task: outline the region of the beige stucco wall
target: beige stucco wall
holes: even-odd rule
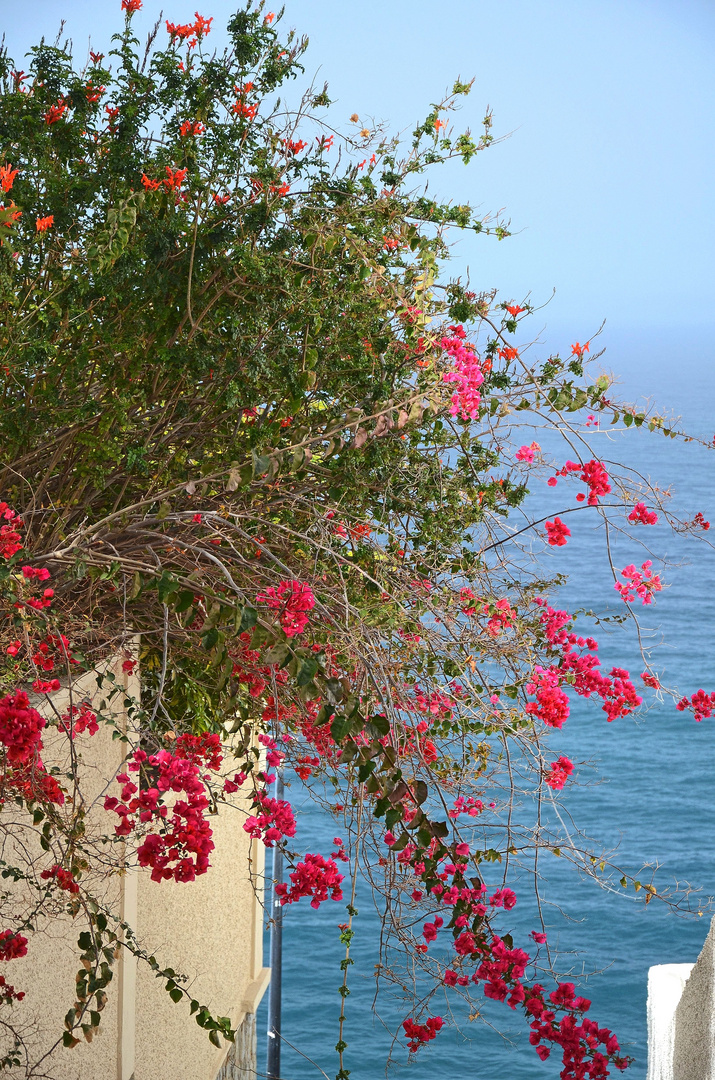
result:
[[[229,1044],[216,1049],[190,1016],[187,1004],[174,1004],[149,968],[122,949],[107,991],[110,999],[102,1014],[102,1022],[90,1046],[83,1042],[72,1050],[60,1046],[65,1014],[73,1003],[75,975],[79,967],[77,939],[87,922],[62,912],[60,900],[56,916],[40,923],[40,932],[29,934],[28,956],[2,965],[5,978],[27,994],[24,1000],[4,1013],[29,1046],[31,1058],[47,1055],[38,1076],[68,1080],[215,1080],[228,1054]],[[263,847],[250,839],[241,826],[246,814],[226,805],[212,820],[215,845],[209,872],[190,883],[151,882],[148,871],[132,869],[122,874],[122,846],[114,844],[106,855],[116,872],[104,886],[106,899],[135,932],[139,944],[165,966],[188,976],[191,994],[218,1015],[230,1017],[234,1028],[255,1011],[268,982],[269,973],[262,963],[262,908],[255,893],[263,882]],[[83,788],[94,803],[87,815],[87,828],[107,833],[115,824],[101,806],[107,781],[119,771],[126,745],[111,738],[111,730],[102,724],[96,736],[79,735],[74,743],[82,755]],[[52,862],[51,857],[40,850],[27,818],[20,820],[23,847],[34,858],[37,874]],[[91,676],[85,676],[74,685],[75,700],[105,698]],[[43,754],[47,766],[66,750],[67,739],[53,740],[49,733]],[[127,692],[138,698],[138,677],[124,675],[118,662],[113,669]],[[32,894],[23,884],[12,886],[18,904],[25,903]],[[69,702],[66,690],[52,696],[56,707],[63,711]],[[15,854],[7,845],[0,857],[12,864]],[[125,725],[120,694],[116,716],[119,726]],[[8,1032],[0,1033],[3,1051],[13,1042]],[[25,1067],[5,1073],[13,1079],[26,1076]]]

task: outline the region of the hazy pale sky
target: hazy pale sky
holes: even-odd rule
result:
[[[535,303],[557,293],[543,320],[565,326],[585,340],[605,317],[612,326],[655,328],[715,325],[713,302],[715,231],[715,77],[712,60],[715,43],[715,5],[709,0],[488,0],[287,0],[283,23],[310,37],[305,72],[328,82],[338,124],[353,114],[388,121],[395,130],[409,129],[459,76],[476,81],[458,120],[477,132],[487,103],[493,110],[495,136],[510,135],[467,168],[460,163],[435,173],[436,190],[444,196],[491,211],[503,209],[516,235],[502,242],[487,238],[463,239],[456,252],[456,269],[469,269],[473,289],[499,288],[507,298],[523,298],[529,290]],[[83,60],[90,35],[94,48],[106,49],[111,31],[121,28],[120,0],[34,0],[24,5],[5,5],[3,25],[10,53],[22,67],[21,54],[43,33],[54,39],[61,17]],[[235,9],[233,0],[200,0],[201,15],[213,15],[217,31]],[[192,19],[197,0],[166,0],[162,15],[178,23]],[[142,37],[163,10],[158,0],[147,0],[135,23]]]

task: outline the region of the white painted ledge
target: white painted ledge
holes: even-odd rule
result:
[[[676,1011],[694,964],[664,964],[651,967],[648,974],[647,1020],[648,1024],[648,1063],[647,1080],[674,1080],[673,1071],[673,1063],[675,1044]]]

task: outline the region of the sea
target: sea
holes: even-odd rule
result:
[[[644,713],[609,723],[596,703],[577,701],[563,730],[554,734],[549,747],[575,761],[574,782],[554,799],[564,833],[579,847],[579,829],[588,835],[594,848],[643,882],[671,892],[671,902],[652,901],[602,874],[600,884],[577,859],[544,855],[540,867],[544,919],[557,970],[593,1002],[589,1015],[616,1033],[623,1051],[636,1059],[623,1077],[645,1080],[647,1064],[646,996],[650,965],[694,962],[709,930],[715,889],[715,718],[700,723],[651,692]],[[651,665],[664,684],[686,694],[715,688],[715,449],[618,424],[616,432],[603,425],[588,434],[595,457],[626,465],[668,492],[670,510],[689,520],[699,512],[713,524],[709,531],[675,533],[662,521],[635,534],[648,549],[616,532],[610,537],[616,566],[651,558],[667,587],[639,613]],[[436,1039],[411,1056],[396,1036],[411,999],[376,981],[381,923],[368,883],[358,886],[345,1032],[345,1064],[352,1080],[404,1077],[408,1080],[540,1080],[560,1075],[559,1051],[542,1064],[529,1044],[526,1021],[502,1003],[480,1000],[472,1017],[453,989],[432,999],[429,1010],[448,1021]],[[332,1079],[338,1071],[337,1053],[341,947],[337,924],[346,921],[344,903],[326,902],[316,911],[304,902],[284,909],[281,1076],[286,1080]],[[620,376],[611,396],[652,406],[679,420],[684,430],[712,445],[715,432],[715,352],[709,328],[606,328],[597,343],[607,349],[596,365]],[[547,552],[544,572],[570,575],[553,600],[555,607],[592,610],[602,616],[624,613],[606,558],[603,529],[594,515],[569,514],[572,535],[567,546]],[[304,850],[328,852],[339,827],[333,817],[316,805],[296,777],[287,779],[299,826],[297,841]],[[604,670],[617,663],[637,675],[644,669],[631,622],[594,630]],[[537,929],[532,880],[527,873],[516,887],[520,902],[499,924],[529,951],[529,931]],[[530,511],[553,514],[573,503],[562,488],[549,489],[542,480],[531,485]],[[259,1075],[265,1075],[266,1001],[258,1013]],[[546,434],[524,432],[524,443],[534,437],[565,459]],[[548,342],[558,341],[558,328],[551,329]],[[569,338],[558,344],[569,353]]]

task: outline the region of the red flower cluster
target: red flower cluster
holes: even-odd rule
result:
[[[45,725],[45,720],[35,709],[30,706],[27,694],[23,691],[17,691],[15,695],[9,695],[0,700],[0,742],[4,747],[9,763],[23,765],[27,764],[42,747],[41,733]]]
[[[13,986],[7,982],[3,976],[0,976],[0,1003],[10,1005],[15,1001],[21,1001],[25,996],[25,992],[17,992]]]
[[[240,99],[237,100],[232,108],[233,114],[251,119],[255,118],[258,110],[258,103],[248,104]]]
[[[480,800],[470,797],[466,798],[460,795],[455,801],[452,809],[448,811],[448,815],[452,820],[456,820],[460,815],[465,814],[471,817],[477,816],[484,808],[483,804]]]
[[[202,134],[206,131],[204,125],[200,122],[194,122],[187,120],[181,124],[180,130],[180,134],[182,137],[186,137],[190,135],[197,136]]]
[[[299,153],[307,147],[307,143],[302,140],[295,141],[288,139],[284,139],[283,142],[286,152],[294,155]]]
[[[709,718],[715,710],[715,693],[709,695],[700,688],[698,691],[689,698],[685,695],[676,705],[677,710],[681,712],[691,708],[694,712],[695,720],[699,722],[704,718]]]
[[[462,587],[460,590],[460,601],[463,606],[461,609],[464,615],[473,615],[477,613],[477,609],[476,604],[477,598],[472,590],[467,587]]]
[[[454,705],[451,699],[441,691],[433,691],[428,695],[420,688],[418,684],[414,684],[413,691],[413,697],[408,701],[403,701],[403,707],[447,719],[451,717]],[[418,731],[427,731],[426,723],[423,729],[418,726]]]
[[[561,728],[570,713],[570,705],[568,696],[561,688],[562,675],[557,668],[546,669],[537,665],[530,680],[526,685],[527,693],[536,695],[536,701],[528,703],[525,708],[526,713],[535,716],[551,727]]]
[[[72,738],[87,731],[91,737],[99,730],[96,715],[87,702],[82,702],[79,707],[71,706],[58,723],[59,730],[66,732]]]
[[[177,738],[175,746],[175,757],[191,761],[196,764],[205,763],[208,768],[217,772],[221,767],[223,757],[220,736],[214,733],[204,732],[197,736],[189,733],[182,734]]]
[[[4,519],[9,524],[0,526],[0,555],[7,560],[23,547],[22,538],[16,530],[22,526],[17,515],[5,502],[0,502],[0,520]]]
[[[562,790],[566,781],[573,771],[574,765],[566,756],[560,756],[556,761],[551,763],[549,772],[544,778],[545,783],[555,790]]]
[[[53,880],[57,882],[59,888],[70,893],[75,894],[79,892],[79,886],[71,873],[57,864],[43,871],[40,876],[42,880]]]
[[[27,955],[27,938],[20,934],[8,929],[0,932],[0,960],[7,961]]]
[[[238,116],[242,116],[252,120],[256,115],[258,110],[258,104],[254,103],[249,105],[246,100],[247,95],[254,89],[254,84],[250,81],[241,86],[235,86],[234,90],[239,95],[232,109],[233,113]]]
[[[599,497],[609,493],[611,489],[607,472],[601,462],[593,459],[582,465],[577,462],[567,460],[563,467],[554,474],[547,482],[549,486],[553,487],[557,485],[559,477],[566,477],[573,473],[580,473],[582,481],[587,484],[589,491],[588,497],[580,492],[576,497],[579,502],[587,501],[589,506],[597,505]]]
[[[32,657],[33,663],[43,671],[50,672],[54,670],[55,663],[64,660],[72,664],[77,662],[72,658],[69,640],[62,634],[49,634],[38,645]]]
[[[316,909],[330,896],[333,900],[341,900],[343,896],[341,885],[343,878],[332,858],[324,859],[320,854],[307,854],[304,861],[298,863],[294,871],[289,875],[291,883],[290,890],[285,882],[278,884],[275,889],[282,905],[296,902],[306,895],[311,897],[310,906]]]
[[[564,546],[567,542],[566,538],[571,535],[570,529],[564,524],[557,515],[553,522],[547,521],[545,523],[548,544],[552,546]]]
[[[210,32],[211,25],[213,17],[206,19],[195,12],[196,22],[193,24],[174,24],[166,20],[166,28],[171,38],[171,42],[186,40],[189,48],[193,48],[202,37]]]
[[[122,0],[121,6],[121,10],[125,11],[131,14],[141,9],[143,0]]]
[[[297,759],[294,765],[295,771],[301,780],[305,781],[312,775],[314,770],[318,768],[320,764],[320,757],[313,755],[300,755]]]
[[[510,628],[516,615],[516,611],[512,609],[507,599],[503,598],[498,601],[493,605],[485,604],[483,610],[484,614],[491,614],[486,627],[487,632],[490,636],[495,637],[499,635],[502,630]]]
[[[515,906],[517,902],[517,898],[514,892],[508,888],[501,888],[494,893],[489,902],[492,907],[502,907],[506,910],[512,910]]]
[[[105,86],[99,86],[95,87],[90,80],[85,89],[86,98],[89,103],[95,103],[99,101],[105,90]]]
[[[539,452],[541,448],[538,442],[534,441],[528,446],[524,445],[517,451],[515,456],[516,460],[527,463],[532,463],[536,452]]]
[[[11,190],[15,178],[18,173],[18,169],[13,170],[11,164],[0,166],[0,186],[5,194]]]
[[[211,740],[192,742],[196,737],[183,735],[177,739],[176,755],[163,750],[149,757],[141,748],[133,753],[126,773],[119,774],[116,779],[122,785],[121,800],[107,796],[104,808],[115,813],[122,819],[115,829],[116,836],[127,836],[143,826],[153,827],[137,850],[139,865],[152,867],[151,880],[158,881],[173,879],[178,882],[190,881],[209,870],[209,853],[214,849],[211,828],[204,815],[210,804],[200,777],[200,769],[215,758],[215,746]],[[142,768],[156,779],[154,786],[141,790],[131,780],[127,772],[137,772]],[[183,794],[185,798],[175,800],[170,810],[162,801],[169,792]]]
[[[466,336],[462,326],[452,326],[449,335],[441,339],[440,346],[454,361],[454,370],[443,375],[442,382],[456,384],[457,388],[451,399],[450,415],[458,415],[464,420],[477,419],[481,397],[479,389],[484,380],[478,357],[471,345],[463,343]]]
[[[67,106],[63,98],[59,98],[56,105],[50,107],[44,115],[44,119],[47,126],[50,126],[59,121],[65,113]]]
[[[38,679],[33,680],[32,687],[33,692],[37,694],[47,694],[59,690],[61,685],[60,680],[56,678],[49,680]]]
[[[49,571],[45,568],[33,568],[29,566],[24,566],[20,569],[25,579],[30,581],[35,580],[42,582],[50,579],[51,576]]]
[[[597,505],[599,497],[610,493],[611,489],[608,475],[602,464],[593,458],[584,464],[581,470],[581,479],[588,485],[589,493],[587,502],[589,506]],[[577,497],[578,501],[583,501],[584,497],[581,493]]]
[[[443,1019],[438,1016],[428,1018],[425,1024],[418,1024],[411,1018],[406,1019],[403,1023],[405,1034],[409,1040],[408,1046],[410,1053],[415,1053],[422,1045],[434,1039],[443,1026]]]
[[[295,580],[281,582],[277,589],[271,586],[266,589],[265,593],[257,594],[256,601],[265,603],[272,609],[280,611],[279,621],[287,637],[294,637],[303,632],[308,624],[308,617],[306,612],[312,610],[315,605],[315,599],[311,589],[307,584]]]
[[[525,1007],[532,1016],[530,1040],[541,1060],[546,1060],[550,1055],[550,1048],[542,1045],[544,1039],[560,1046],[563,1052],[562,1059],[564,1066],[561,1076],[571,1080],[604,1080],[609,1074],[609,1060],[618,1069],[626,1069],[628,1061],[619,1056],[619,1044],[614,1034],[607,1028],[599,1028],[598,1024],[584,1017],[579,1024],[574,1014],[587,1012],[591,1004],[588,999],[574,996],[574,984],[563,983],[548,996],[554,1006],[568,1013],[560,1021],[556,1020],[556,1013],[544,1002],[543,987],[536,984],[529,989]],[[600,1044],[604,1047],[605,1054],[597,1049]]]
[[[656,513],[648,510],[646,506],[643,502],[637,502],[628,516],[628,520],[634,523],[640,523],[648,525],[653,525],[657,523],[658,517]]]
[[[258,813],[249,816],[243,826],[244,830],[253,837],[262,839],[266,847],[272,847],[274,843],[281,840],[285,837],[294,837],[296,830],[296,822],[290,805],[287,801],[270,798],[265,790],[257,790],[253,797],[253,804]]]
[[[652,560],[647,560],[642,564],[640,572],[632,563],[621,570],[621,575],[625,578],[627,583],[616,582],[614,587],[619,593],[624,602],[632,602],[637,594],[644,605],[653,603],[653,593],[663,590],[663,586],[659,575],[653,575],[651,568]]]
[[[38,757],[35,762],[15,768],[8,768],[0,779],[0,806],[6,794],[22,797],[29,803],[40,801],[48,802],[57,805],[63,805],[65,800],[64,793],[55,779],[45,771],[42,761]]]
[[[164,166],[168,176],[162,181],[149,179],[146,174],[142,173],[141,183],[147,191],[152,191],[160,189],[163,184],[169,190],[179,191],[181,186],[185,179],[187,174],[187,169],[177,170],[173,170],[168,166]]]
[[[605,702],[602,707],[609,721],[627,715],[643,702],[637,694],[627,670],[614,667],[606,677],[598,671],[599,661],[595,653],[598,647],[595,639],[579,637],[565,628],[571,619],[567,612],[554,610],[544,600],[538,599],[534,602],[543,609],[540,619],[545,631],[547,641],[551,648],[561,653],[560,663],[546,671],[542,668],[535,668],[535,674],[526,688],[529,693],[536,692],[537,701],[526,706],[526,711],[539,717],[552,726],[561,727],[569,712],[568,698],[559,687],[566,682],[581,696],[590,697],[593,693]]]

